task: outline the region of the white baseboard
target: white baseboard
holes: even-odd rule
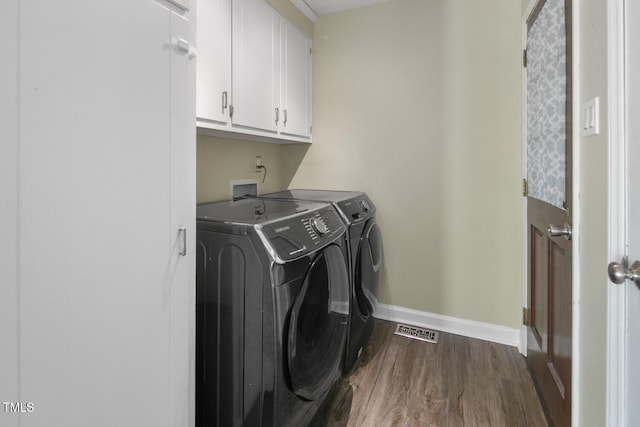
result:
[[[415,326],[419,326],[444,332],[497,343],[516,347],[520,348],[521,342],[521,330],[514,328],[510,328],[498,325],[469,320],[415,310],[402,307],[378,303],[374,316],[379,319],[409,324]]]

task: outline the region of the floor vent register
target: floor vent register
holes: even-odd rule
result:
[[[402,324],[398,324],[394,333],[397,335],[404,336],[410,338],[428,342],[433,343],[437,343],[439,336],[439,332],[419,327]]]

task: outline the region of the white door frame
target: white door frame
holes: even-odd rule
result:
[[[608,50],[608,184],[608,247],[607,252],[609,261],[620,261],[625,254],[625,219],[626,181],[625,138],[626,134],[625,121],[625,25],[624,0],[607,0]],[[607,285],[607,324],[606,421],[608,426],[625,426],[627,402],[626,389],[626,354],[625,323],[626,311],[625,286],[615,286],[610,281]]]
[[[528,287],[528,248],[529,244],[528,237],[527,204],[527,198],[523,195],[521,204],[522,210],[522,268],[521,281],[522,285],[521,298],[521,303],[523,308],[529,308]],[[523,65],[522,70],[522,131],[521,129],[522,152],[521,169],[523,183],[527,176],[527,74],[527,69]],[[522,47],[523,53],[526,49],[527,43],[527,21],[538,1],[539,0],[529,0],[527,6],[522,15]],[[520,331],[520,335],[519,352],[526,357],[527,353],[527,326],[523,320]]]

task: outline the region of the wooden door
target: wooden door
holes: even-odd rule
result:
[[[571,214],[572,210],[571,109],[571,45],[570,0],[540,0],[527,22],[527,44],[526,57],[527,79],[527,209],[529,253],[529,312],[527,354],[532,371],[553,422],[557,426],[569,426],[571,418],[572,312],[572,270]],[[556,226],[551,232],[550,226]]]

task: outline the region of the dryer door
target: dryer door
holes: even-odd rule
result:
[[[329,246],[316,257],[306,275],[304,282],[292,308],[289,327],[288,348],[288,366],[292,390],[299,396],[309,400],[314,400],[322,396],[339,376],[341,371],[341,364],[346,336],[349,310],[348,292],[349,288],[347,268],[343,251],[340,246],[334,244]]]
[[[383,257],[383,253],[382,240],[380,230],[373,217],[365,225],[361,238],[357,254],[354,281],[354,285],[358,306],[362,314],[368,316],[372,314],[377,304],[377,296],[380,280]]]

